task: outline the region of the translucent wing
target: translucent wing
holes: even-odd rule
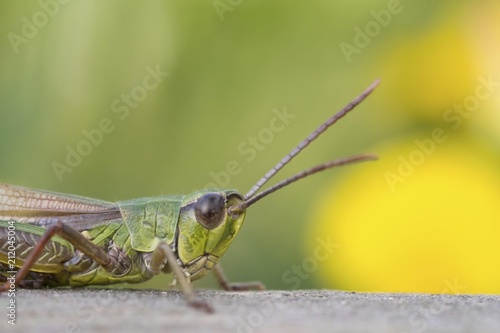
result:
[[[0,220],[9,221],[15,221],[21,223],[27,223],[46,227],[60,221],[65,223],[69,223],[78,230],[82,230],[117,219],[122,218],[117,204],[85,197],[32,189],[6,184],[0,183]]]

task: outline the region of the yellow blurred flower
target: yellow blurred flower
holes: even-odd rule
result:
[[[431,28],[423,27],[419,33],[407,38],[391,51],[386,64],[387,68],[384,75],[384,82],[387,86],[392,88],[386,92],[395,105],[394,109],[400,114],[402,110],[414,117],[418,117],[425,121],[440,121],[442,111],[471,93],[476,85],[478,75],[485,75],[478,66],[478,59],[466,30],[462,26],[463,17],[459,15],[451,15],[439,25]]]
[[[500,293],[500,172],[493,165],[491,155],[485,152],[478,152],[478,148],[455,137],[450,137],[447,141],[436,146],[436,150],[417,164],[411,162],[408,157],[419,149],[414,143],[402,145],[398,147],[374,149],[382,158],[374,164],[364,165],[348,170],[341,184],[330,184],[325,186],[326,190],[313,208],[310,219],[313,223],[308,239],[308,253],[313,252],[316,237],[330,235],[339,246],[327,259],[319,263],[317,275],[321,285],[333,288],[360,291],[415,292],[442,293]],[[386,179],[391,173],[400,177],[399,181],[390,186]],[[405,160],[411,167],[401,175],[399,169]]]

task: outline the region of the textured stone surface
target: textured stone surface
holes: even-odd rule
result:
[[[206,314],[187,306],[179,291],[73,289],[51,290],[18,290],[15,297],[16,305],[16,327],[7,324],[6,307],[9,301],[7,294],[0,294],[0,305],[4,313],[0,322],[0,332],[154,332],[349,332],[482,332],[500,332],[500,295],[437,295],[358,293],[317,290],[289,291],[241,292],[232,293],[210,290],[197,290],[199,297],[208,301],[215,309],[215,314]]]

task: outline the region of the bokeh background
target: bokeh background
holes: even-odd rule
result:
[[[187,193],[216,181],[245,192],[292,147],[379,76],[383,83],[365,103],[322,136],[280,173],[274,182],[317,163],[350,154],[373,152],[381,156],[379,161],[332,170],[299,182],[251,207],[243,229],[222,261],[228,276],[235,281],[260,280],[273,289],[324,288],[359,291],[394,291],[444,293],[500,293],[500,266],[500,3],[496,1],[324,1],[302,2],[278,1],[69,1],[0,2],[0,181],[114,201],[163,194]],[[273,117],[286,111],[290,116],[280,131],[268,131]],[[171,279],[162,275],[140,288],[164,288]],[[109,133],[95,134],[92,144],[85,134],[103,126]],[[222,176],[231,160],[239,165],[228,178]],[[84,155],[66,162],[69,150],[85,151]],[[196,283],[200,287],[215,287],[214,279],[210,277]],[[253,153],[241,151],[255,145]]]

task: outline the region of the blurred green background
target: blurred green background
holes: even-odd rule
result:
[[[233,281],[261,280],[270,288],[335,288],[348,290],[489,293],[500,293],[500,181],[499,164],[500,134],[499,97],[500,65],[500,4],[496,1],[324,1],[302,2],[278,1],[42,1],[0,2],[0,146],[0,178],[2,182],[93,197],[111,201],[163,194],[188,193],[215,181],[212,175],[225,171],[229,161],[238,161],[237,173],[219,181],[244,193],[290,149],[379,76],[383,83],[367,101],[318,140],[281,172],[274,182],[310,166],[336,157],[363,152],[378,152],[381,161],[330,171],[297,183],[251,207],[242,231],[222,261],[227,274]],[[293,115],[282,130],[265,137],[276,110]],[[162,276],[141,287],[163,288],[170,279]],[[94,145],[84,135],[103,125],[109,133],[94,136]],[[86,156],[66,162],[68,149],[84,151]],[[261,133],[255,154],[241,152]],[[199,287],[215,287],[211,277],[196,283]],[[55,171],[54,165],[69,167]]]

